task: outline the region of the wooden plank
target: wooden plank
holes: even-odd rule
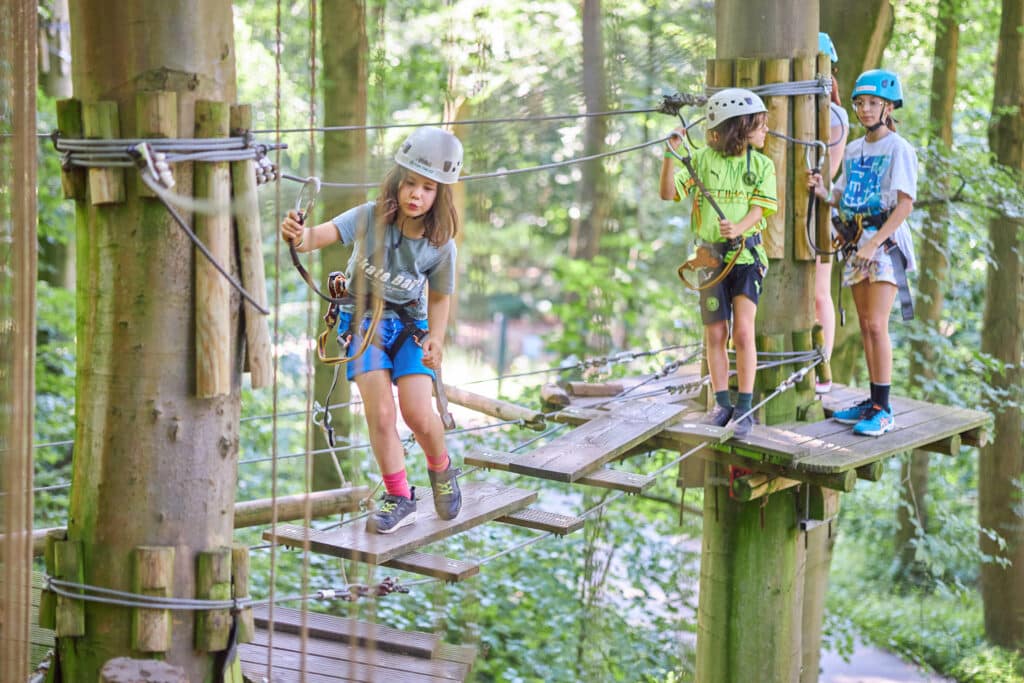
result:
[[[784,478],[797,480],[804,483],[843,492],[850,492],[855,488],[857,476],[854,470],[836,473],[821,473],[811,472],[766,461],[741,456],[731,453],[723,452],[716,449],[707,448],[698,451],[697,455],[707,461],[742,467]]]
[[[497,519],[497,521],[508,524],[537,530],[550,532],[560,536],[566,535],[582,528],[585,522],[584,518],[559,514],[533,508],[527,508]]]
[[[814,451],[799,463],[801,467],[814,471],[833,471],[858,467],[876,460],[919,447],[950,435],[974,428],[988,419],[987,415],[964,409],[953,409],[942,406],[932,406],[928,409],[917,410],[904,417],[897,413],[897,424],[895,429],[882,437],[876,438],[853,435],[835,438],[833,447]]]
[[[382,652],[370,648],[354,647],[334,641],[310,637],[304,643],[300,635],[275,631],[273,638],[273,653],[274,681],[302,680],[311,681],[375,681],[379,680],[416,682],[425,681],[461,681],[465,679],[467,666],[456,662]],[[243,671],[249,670],[246,665],[263,665],[263,671],[256,680],[263,680],[269,640],[267,632],[259,632],[253,643],[239,645],[239,656],[243,663]]]
[[[348,618],[308,611],[305,614],[305,625],[308,637],[371,648],[377,651],[430,659],[441,638],[436,634],[404,631],[380,624],[369,623]],[[303,611],[293,608],[275,606],[273,614],[275,638],[278,633],[300,633],[303,626]],[[266,605],[258,605],[253,607],[255,624],[265,631],[269,626],[269,611]]]
[[[509,471],[558,481],[573,482],[596,470],[606,463],[658,432],[682,413],[683,406],[663,404],[647,400],[637,400],[617,404],[614,411],[587,422],[566,435],[559,437],[531,452],[516,458],[509,463]]]
[[[566,388],[569,394],[573,396],[586,397],[611,397],[620,394],[624,389],[624,385],[620,382],[592,382],[572,381],[567,383]]]
[[[542,412],[525,408],[516,404],[480,395],[456,386],[445,384],[445,393],[450,403],[466,407],[481,413],[504,420],[522,420],[525,426],[536,431],[542,431],[546,424],[545,416]]]
[[[316,552],[374,564],[381,564],[429,544],[526,507],[536,501],[537,493],[485,482],[468,482],[462,485],[463,506],[458,518],[446,521],[439,519],[434,511],[432,497],[429,491],[417,500],[417,522],[388,535],[366,533],[365,526],[361,524],[326,530],[317,530],[299,526],[281,525],[277,529],[264,532],[263,539],[294,547],[302,547],[307,537],[311,549]]]
[[[602,468],[581,477],[574,483],[590,486],[624,491],[631,494],[638,494],[650,487],[654,482],[656,478],[645,475],[607,468]],[[469,465],[502,471],[509,471],[511,462],[518,456],[512,453],[484,449],[469,454],[464,457],[464,462]]]
[[[385,562],[382,566],[441,579],[448,582],[456,582],[464,580],[478,574],[481,566],[475,562],[452,559],[437,555],[418,552],[412,552]]]

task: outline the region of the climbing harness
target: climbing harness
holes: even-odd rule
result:
[[[845,222],[837,214],[831,218],[836,231],[834,243],[845,259],[850,259],[856,254],[858,242],[865,231],[875,231],[882,227],[890,215],[890,210],[875,214],[855,214]],[[890,257],[893,267],[893,274],[896,280],[901,309],[901,317],[905,322],[914,319],[914,307],[906,272],[907,266],[906,256],[890,235],[881,246]],[[845,322],[845,311],[840,303],[840,311],[841,323]]]

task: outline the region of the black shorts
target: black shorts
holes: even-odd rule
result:
[[[713,287],[700,291],[701,315],[702,321],[705,325],[731,319],[732,315],[732,301],[735,296],[744,295],[756,305],[759,301],[763,278],[767,268],[756,263],[737,264],[723,280]]]

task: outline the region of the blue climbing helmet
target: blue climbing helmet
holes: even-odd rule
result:
[[[851,100],[861,95],[872,95],[892,102],[895,108],[902,108],[903,100],[902,90],[898,76],[893,72],[882,69],[873,69],[863,73],[857,78],[851,96]]]
[[[823,32],[819,32],[818,48],[818,52],[829,56],[832,62],[838,62],[839,60],[834,44],[828,33]]]

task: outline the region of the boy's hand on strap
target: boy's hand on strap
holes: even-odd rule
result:
[[[732,239],[741,236],[744,230],[739,226],[726,219],[720,219],[719,224],[719,230],[721,235],[727,239]]]

